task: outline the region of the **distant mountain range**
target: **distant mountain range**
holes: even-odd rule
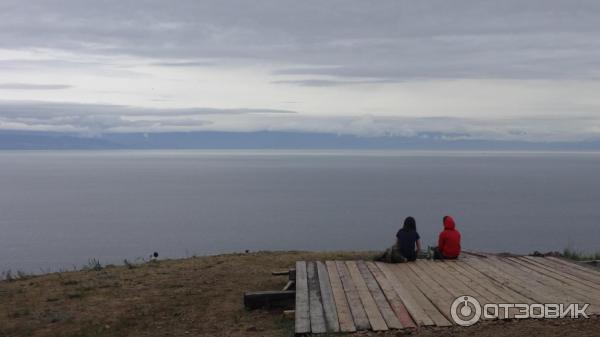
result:
[[[593,151],[600,150],[600,141],[576,142],[543,142],[464,140],[448,140],[443,135],[426,134],[415,137],[399,137],[395,136],[375,137],[362,137],[350,135],[339,135],[319,133],[285,132],[262,131],[258,132],[197,132],[175,133],[139,133],[109,134],[93,137],[86,137],[74,134],[46,132],[0,131],[0,150],[47,150],[68,149],[72,150],[119,149],[378,149],[433,150],[506,150],[573,151]]]

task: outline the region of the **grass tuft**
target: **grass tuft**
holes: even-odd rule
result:
[[[565,258],[577,261],[581,261],[600,260],[600,252],[593,253],[591,254],[585,253],[581,251],[574,250],[570,248],[565,248],[562,253],[561,256]]]
[[[103,267],[98,259],[94,258],[90,259],[89,258],[88,264],[82,268],[83,270],[88,271],[100,271],[104,268]]]
[[[23,271],[19,270],[17,270],[14,274],[11,269],[6,270],[0,273],[0,280],[5,280],[9,282],[15,281],[18,280],[25,280],[31,277],[31,275]]]

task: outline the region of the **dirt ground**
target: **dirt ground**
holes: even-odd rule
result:
[[[371,257],[372,253],[337,252],[329,253],[295,252],[258,252],[151,262],[131,267],[124,266],[106,267],[99,271],[88,271],[56,273],[8,282],[0,282],[0,337],[15,336],[264,336],[293,336],[293,320],[283,316],[281,310],[265,311],[246,311],[243,306],[243,292],[249,290],[280,290],[288,279],[284,276],[271,276],[271,271],[291,268],[298,259],[354,259]],[[409,333],[415,336],[524,336],[600,336],[600,318],[577,320],[538,320],[483,322],[472,327],[428,328]],[[408,332],[379,333],[355,333],[348,336],[402,336]]]

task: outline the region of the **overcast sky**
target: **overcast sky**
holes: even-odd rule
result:
[[[433,132],[461,138],[504,140],[572,141],[600,139],[600,2],[595,0],[411,1],[223,1],[131,1],[127,0],[109,1],[22,1],[0,0],[0,129],[65,131],[91,135],[113,132],[153,132],[201,130],[240,131],[269,130],[323,132],[370,136],[387,135],[411,136]]]

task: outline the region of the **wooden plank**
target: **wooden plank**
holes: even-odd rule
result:
[[[467,286],[463,283],[452,273],[453,269],[444,269],[444,265],[461,263],[456,260],[450,262],[438,261],[419,261],[415,264],[418,267],[434,281],[438,284],[440,288],[445,289],[452,295],[452,303],[456,298],[468,295],[476,299],[482,306],[491,303],[497,303],[486,297],[489,293],[483,289],[479,292],[475,289],[474,285]],[[514,316],[514,309],[508,316]],[[493,309],[490,309],[490,313],[492,313]]]
[[[306,261],[296,261],[296,286],[295,293],[296,291],[295,300],[295,333],[302,334],[310,333],[309,299],[308,290],[308,286],[306,265]]]
[[[520,292],[508,286],[508,283],[512,282],[510,278],[506,279],[499,276],[495,272],[501,272],[497,270],[494,272],[485,268],[490,266],[486,264],[486,259],[478,259],[480,263],[483,262],[483,268],[468,264],[466,260],[465,263],[458,265],[454,268],[462,268],[476,275],[480,275],[481,282],[484,286],[489,285],[488,289],[497,289],[497,294],[502,298],[506,299],[505,303],[538,303],[537,300],[530,296],[529,292]]]
[[[283,291],[287,291],[291,289],[293,285],[294,286],[295,285],[295,281],[288,281],[284,287],[283,286]]]
[[[410,292],[415,295],[415,298],[430,318],[434,321],[437,326],[451,326],[453,321],[448,319],[443,314],[426,294],[431,292],[421,280],[407,267],[402,264],[398,264],[396,265],[387,265],[393,270],[395,275]]]
[[[338,318],[337,311],[334,299],[329,276],[327,269],[324,263],[320,261],[316,261],[318,276],[325,319],[327,330],[329,332],[339,332],[340,328]]]
[[[431,326],[436,324],[424,310],[421,303],[427,303],[436,311],[443,321],[448,322],[446,320],[420,291],[411,284],[410,287],[405,286],[395,275],[393,271],[384,263],[379,262],[374,264],[384,275],[389,282],[393,289],[397,294],[416,324],[420,326]]]
[[[478,292],[477,289],[476,284],[471,284],[468,286],[460,280],[455,272],[454,274],[454,269],[450,269],[445,265],[459,263],[455,260],[449,263],[442,261],[423,261],[422,267],[430,270],[431,271],[430,275],[437,275],[436,281],[441,284],[445,284],[455,299],[460,296],[469,295],[475,298],[483,305],[493,302],[485,295],[489,294],[483,290]]]
[[[552,303],[552,299],[548,297],[546,293],[541,292],[536,288],[527,287],[512,275],[489,263],[490,257],[483,262],[481,259],[469,259],[464,261],[475,269],[483,273],[492,279],[496,280],[506,287],[507,287],[513,290],[517,293],[525,297],[530,298],[536,303]]]
[[[452,268],[456,265],[461,264],[460,262],[454,262],[450,263],[442,262],[440,263],[435,263],[435,267],[444,271],[448,277],[455,280],[459,283],[458,287],[461,292],[466,295],[472,293],[475,298],[479,300],[482,305],[493,303],[506,303],[502,298],[491,292],[485,287],[478,283],[478,280],[470,278],[467,274],[458,272],[456,268]],[[508,315],[502,316],[499,318],[513,318],[516,313],[513,307],[513,310],[509,309]],[[489,309],[488,313],[493,314],[493,310]]]
[[[494,258],[493,261],[503,269],[519,278],[548,292],[556,299],[562,300],[569,304],[572,301],[579,301],[578,296],[575,292],[567,291],[565,288],[565,284],[556,280],[539,273],[518,263],[513,262],[510,258]]]
[[[560,267],[563,266],[550,266],[542,263],[543,258],[537,258],[529,256],[524,256],[519,258],[520,260],[525,261],[531,264],[538,266],[563,277],[567,278],[593,289],[600,292],[600,282],[594,282],[584,278],[579,277],[570,273],[566,270]]]
[[[475,269],[463,262],[463,263],[448,265],[452,268],[465,275],[499,298],[499,303],[534,303],[532,299],[525,297],[511,289],[498,282],[498,280],[489,278],[488,276]]]
[[[600,271],[597,270],[590,267],[588,267],[582,266],[576,263],[568,261],[564,259],[555,257],[548,256],[544,258],[563,264],[567,266],[590,274],[600,278]]]
[[[476,297],[481,296],[473,291],[466,290],[470,293],[464,293],[460,283],[453,278],[446,272],[442,272],[438,266],[444,262],[441,261],[416,261],[414,265],[418,267],[443,289],[445,289],[451,294],[453,299],[460,296],[469,295]]]
[[[557,269],[561,271],[585,280],[596,283],[600,283],[600,279],[592,274],[587,272],[588,271],[578,269],[562,263],[556,262],[547,258],[541,257],[525,257],[530,258],[541,264],[543,264],[550,267],[550,268]]]
[[[600,291],[599,291],[593,287],[589,287],[584,283],[579,280],[574,280],[569,277],[561,275],[560,271],[549,270],[540,266],[535,264],[535,262],[524,259],[514,258],[509,258],[510,261],[517,263],[540,274],[544,275],[557,281],[562,283],[565,287],[585,296],[593,298],[597,301],[600,300]]]
[[[480,258],[487,258],[489,255],[490,254],[474,252],[463,250],[462,249],[461,254],[464,254],[474,256]],[[450,261],[458,261],[456,260],[447,260]]]
[[[345,292],[352,315],[356,329],[359,330],[367,330],[371,328],[368,318],[364,309],[356,288],[346,264],[342,261],[336,261],[336,266]]]
[[[331,286],[339,323],[340,331],[345,332],[355,332],[356,330],[352,316],[351,310],[349,306],[337,268],[337,267],[334,261],[326,261],[326,265],[329,276]]]
[[[364,262],[365,261],[358,261],[357,266],[377,306],[387,325],[391,329],[402,329],[403,327],[387,300],[384,294],[380,288],[377,282]]]
[[[434,263],[437,265],[436,267],[442,270],[450,277],[460,282],[459,286],[460,290],[463,294],[468,294],[468,291],[473,291],[476,295],[486,299],[490,303],[500,303],[502,299],[484,287],[479,284],[476,279],[472,279],[467,275],[463,273],[458,272],[454,266],[462,263],[458,262],[448,263],[442,262],[440,263]]]
[[[346,265],[354,282],[364,308],[370,323],[372,330],[377,331],[385,331],[389,329],[373,298],[360,272],[355,261],[346,261]]]
[[[535,273],[525,271],[509,263],[505,259],[499,258],[488,258],[489,263],[506,272],[512,276],[516,281],[521,283],[532,291],[536,291],[542,293],[549,301],[544,303],[565,303],[563,304],[575,303],[579,301],[575,296],[566,292],[559,287],[554,287],[549,285]]]
[[[394,289],[388,280],[380,269],[372,262],[367,262],[366,265],[369,270],[379,285],[388,302],[390,306],[394,312],[400,323],[403,328],[416,328],[416,324],[411,317],[407,309]]]
[[[468,295],[473,297],[483,305],[487,304],[492,302],[484,296],[473,289],[467,287],[446,270],[441,267],[441,265],[458,263],[456,259],[448,263],[441,261],[426,261],[422,260],[420,261],[416,261],[415,266],[421,269],[423,273],[427,274],[432,280],[438,284],[440,288],[445,289],[452,295],[452,303],[456,298]]]
[[[454,300],[454,298],[446,289],[442,288],[417,266],[413,263],[398,264],[399,269],[406,273],[423,293],[437,308],[447,319],[451,321],[453,320],[450,312],[451,305]]]
[[[550,292],[559,299],[562,299],[563,303],[569,304],[570,303],[591,303],[590,311],[595,313],[599,310],[594,310],[596,306],[600,306],[600,300],[585,293],[585,292],[573,287],[570,287],[567,283],[537,272],[528,267],[526,267],[521,264],[516,262],[509,258],[497,259],[517,272],[522,272],[523,277],[526,277],[531,280],[534,280],[541,284]]]
[[[534,273],[527,273],[505,262],[503,258],[492,257],[488,259],[486,262],[495,268],[508,275],[512,278],[513,283],[518,283],[530,291],[540,295],[546,299],[542,303],[559,303],[565,300],[562,296],[558,296],[552,289],[537,280]]]
[[[318,277],[318,275],[315,262],[309,261],[307,264],[307,272],[309,295],[309,310],[311,330],[312,333],[323,333],[327,332],[321,297],[320,287]]]
[[[250,310],[262,308],[269,309],[279,308],[280,309],[293,309],[294,307],[295,291],[256,291],[252,292],[244,292],[244,304],[245,308]]]

